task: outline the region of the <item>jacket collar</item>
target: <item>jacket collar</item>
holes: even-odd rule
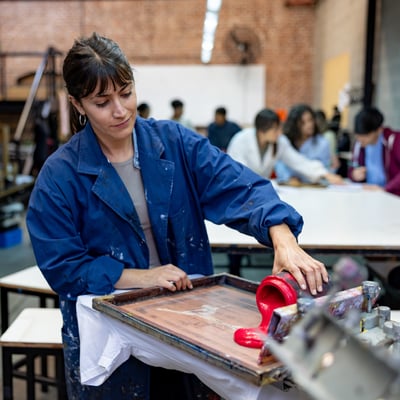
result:
[[[82,130],[75,135],[79,135],[78,156],[78,173],[96,174],[95,175],[99,174],[101,168],[108,164],[107,159],[102,151],[98,141],[90,123],[87,123],[83,130]],[[164,151],[164,146],[159,137],[154,132],[154,128],[152,129],[150,124],[141,118],[139,116],[135,123],[135,130],[137,133],[136,142],[139,149],[139,166],[140,164],[140,159],[146,156],[150,156],[152,158],[161,158]]]
[[[91,123],[87,123],[83,130],[75,134],[79,135],[78,154],[78,173],[84,173],[97,175],[100,173],[101,167],[104,167],[108,163],[107,159],[103,153],[101,149],[100,145],[92,128],[90,124]]]

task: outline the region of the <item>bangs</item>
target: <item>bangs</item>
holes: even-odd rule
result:
[[[131,68],[125,64],[103,62],[98,58],[98,62],[93,64],[88,63],[86,71],[85,70],[86,79],[84,80],[85,84],[82,88],[81,95],[82,98],[86,97],[92,93],[97,89],[98,93],[105,93],[111,83],[113,86],[114,90],[118,87],[123,87],[133,82],[133,73]]]

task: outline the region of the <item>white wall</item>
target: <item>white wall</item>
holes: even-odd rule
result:
[[[185,105],[184,115],[196,126],[206,126],[213,120],[215,108],[222,106],[226,107],[228,112],[227,117],[243,126],[252,125],[256,114],[265,106],[265,67],[260,65],[241,66],[235,65],[191,65],[187,66],[167,65],[133,65],[138,102],[147,102],[151,108],[151,116],[160,119],[169,119],[172,114],[171,100],[177,98],[183,101]]]
[[[314,107],[319,108],[323,106],[323,100],[324,76],[324,67],[331,60],[339,56],[348,54],[350,59],[349,83],[352,88],[362,88],[363,84],[365,61],[365,35],[367,12],[367,0],[359,0],[355,1],[343,0],[318,0],[316,7],[317,18],[315,32],[314,72],[313,76],[314,96]],[[352,128],[354,112],[357,112],[361,104],[357,104],[347,108],[343,120],[343,127]],[[332,109],[326,110],[329,118],[332,114]]]
[[[347,0],[319,0],[316,7],[317,19],[315,34],[314,91],[314,106],[320,107],[322,102],[323,68],[325,63],[330,59],[343,53],[348,53],[350,57],[350,85],[355,88],[363,89],[364,82],[366,41],[367,9],[368,0],[351,1]],[[399,22],[400,14],[400,0],[383,0],[377,2],[376,45],[375,49],[374,70],[375,91],[373,99],[373,105],[378,107],[385,116],[385,124],[400,131],[400,26]],[[353,129],[354,116],[362,106],[361,102],[349,107],[348,122],[346,127]]]

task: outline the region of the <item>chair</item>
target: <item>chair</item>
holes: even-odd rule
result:
[[[49,386],[56,386],[58,394],[57,400],[67,400],[65,383],[63,347],[61,338],[62,318],[60,310],[55,308],[25,308],[10,325],[0,338],[0,344],[2,348],[3,390],[3,400],[13,400],[13,378],[27,380],[27,400],[35,400],[35,384],[40,382],[42,391],[47,391]],[[50,376],[47,370],[47,363],[35,364],[36,357],[42,359],[52,355],[55,359],[55,367],[54,376]]]

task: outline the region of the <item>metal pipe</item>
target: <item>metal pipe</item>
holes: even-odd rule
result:
[[[373,74],[374,59],[375,37],[376,13],[376,0],[368,0],[367,18],[366,37],[366,45],[365,64],[364,87],[363,106],[367,107],[372,105],[373,95],[374,91]]]
[[[42,59],[41,63],[36,71],[32,85],[27,99],[17,125],[16,131],[13,138],[15,142],[19,142],[26,124],[27,120],[35,98],[43,75],[47,65],[48,56],[46,52],[46,56]]]

